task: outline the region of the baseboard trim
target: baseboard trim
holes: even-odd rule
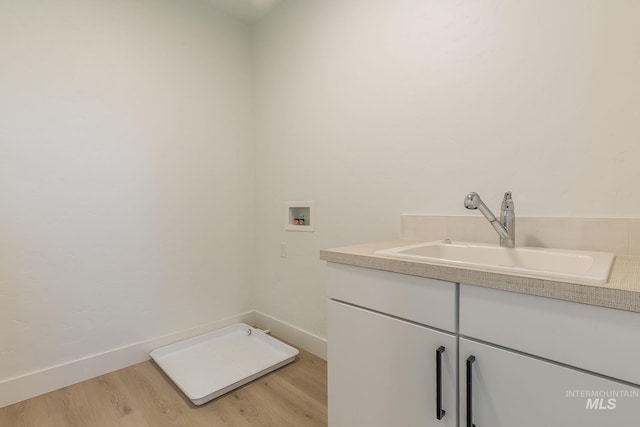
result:
[[[275,318],[259,311],[255,311],[255,326],[262,329],[269,329],[272,334],[325,360],[327,359],[327,340],[318,336]]]
[[[212,331],[240,322],[255,324],[255,311],[250,311],[185,330],[118,348],[37,371],[0,381],[0,408],[83,381],[148,360],[150,351],[156,348]]]
[[[126,367],[149,360],[149,353],[154,349],[241,322],[253,325],[262,329],[270,329],[274,335],[325,360],[327,356],[327,340],[317,336],[259,311],[250,311],[192,328],[163,336],[125,346],[37,371],[0,381],[0,408],[31,398]]]

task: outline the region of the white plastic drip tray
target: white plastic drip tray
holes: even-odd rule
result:
[[[243,323],[239,323],[216,331],[156,349],[150,353],[151,357],[192,402],[196,405],[201,405],[295,360],[298,350],[277,340],[261,331]]]

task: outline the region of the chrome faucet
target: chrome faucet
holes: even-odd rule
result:
[[[515,216],[513,200],[512,201],[511,192],[505,192],[501,207],[500,219],[499,221],[487,206],[486,206],[477,193],[473,192],[467,195],[464,202],[465,208],[470,209],[478,209],[490,223],[496,231],[500,237],[500,247],[515,248]]]

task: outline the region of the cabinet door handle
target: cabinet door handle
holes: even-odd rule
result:
[[[475,427],[475,424],[473,424],[472,403],[472,366],[475,361],[475,356],[472,355],[467,358],[466,365],[466,386],[467,384],[466,393],[466,398],[467,420],[466,427]]]
[[[445,415],[446,411],[442,409],[442,360],[442,354],[445,350],[445,346],[440,346],[436,351],[436,410],[437,414],[436,415],[437,420],[441,420]]]

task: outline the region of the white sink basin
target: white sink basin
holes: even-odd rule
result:
[[[504,248],[497,245],[442,241],[442,240],[377,251],[376,254],[390,257],[451,265],[462,267],[472,267],[499,272],[517,273],[540,276],[555,279],[566,279],[592,283],[603,284],[607,282],[614,257],[613,253],[528,247]]]

